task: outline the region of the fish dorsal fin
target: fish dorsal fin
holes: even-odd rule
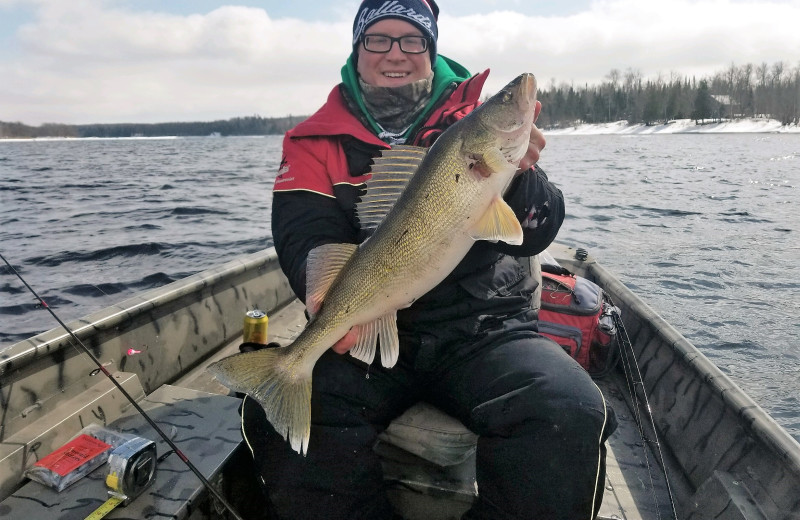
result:
[[[523,232],[520,224],[511,207],[498,195],[494,198],[486,212],[482,215],[478,222],[470,229],[470,236],[476,240],[485,240],[495,242],[499,240],[507,243],[511,245],[518,245],[522,244],[523,238]]]
[[[357,343],[350,351],[352,356],[368,364],[373,362],[376,352],[376,345],[380,337],[381,362],[384,367],[390,368],[395,365],[399,356],[399,340],[396,322],[396,312],[393,312],[359,327],[359,334]]]
[[[331,243],[316,247],[309,252],[307,260],[306,273],[306,306],[310,316],[313,317],[319,309],[331,285],[340,271],[357,249],[359,245],[346,243]]]
[[[369,229],[377,227],[392,207],[411,179],[427,153],[427,148],[403,145],[396,145],[391,149],[382,151],[382,155],[375,159],[371,170],[372,178],[366,182],[366,192],[356,206],[358,220],[362,229]]]

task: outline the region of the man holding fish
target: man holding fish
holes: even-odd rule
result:
[[[433,0],[365,0],[358,9],[353,29],[353,52],[342,70],[342,80],[319,111],[287,134],[272,203],[273,237],[281,264],[295,292],[306,304],[311,321],[291,345],[237,355],[212,365],[212,371],[225,385],[248,394],[243,403],[243,430],[274,510],[281,519],[392,519],[375,445],[378,433],[412,404],[423,399],[455,417],[479,436],[476,456],[478,497],[464,519],[592,519],[603,497],[606,439],[613,429],[612,414],[590,376],[555,343],[539,335],[530,299],[536,284],[516,258],[538,254],[553,241],[564,217],[563,196],[536,164],[546,141],[534,124],[540,110],[534,76],[524,73],[482,105],[478,96],[489,71],[471,77],[463,66],[436,53],[438,8]]]

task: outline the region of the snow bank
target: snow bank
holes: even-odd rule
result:
[[[800,133],[800,126],[794,125],[789,126],[781,125],[779,121],[770,119],[751,118],[717,123],[695,124],[694,120],[686,119],[671,121],[667,124],[655,125],[648,126],[643,124],[630,125],[626,121],[598,124],[583,124],[572,127],[566,128],[544,130],[545,135],[591,135],[614,134],[646,135],[655,134],[692,133]]]

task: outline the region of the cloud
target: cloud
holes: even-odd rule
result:
[[[179,15],[156,12],[135,12],[102,0],[38,0],[24,4],[34,9],[34,20],[20,27],[14,36],[14,53],[0,51],[0,100],[0,120],[19,120],[31,124],[43,123],[140,122],[203,120],[256,114],[272,116],[308,114],[317,108],[340,78],[339,71],[350,49],[351,14],[325,22],[273,16],[266,9],[225,5],[205,14]],[[786,61],[787,67],[795,67],[800,53],[800,33],[794,25],[800,17],[800,1],[745,2],[730,0],[678,0],[667,2],[610,0],[593,2],[586,10],[565,16],[527,16],[511,10],[459,15],[442,8],[439,50],[476,72],[491,67],[489,93],[523,71],[534,72],[544,88],[553,81],[579,84],[601,82],[611,69],[640,71],[644,77],[670,74],[706,76],[734,64]],[[0,0],[0,5],[21,5],[21,1]]]
[[[203,15],[178,16],[159,13],[140,13],[106,8],[102,3],[85,1],[77,3],[42,3],[35,22],[21,27],[17,36],[25,57],[0,62],[0,75],[9,79],[0,84],[0,96],[20,114],[29,114],[25,122],[59,121],[72,123],[138,121],[194,120],[256,114],[279,115],[309,113],[323,102],[329,89],[339,81],[339,70],[349,50],[350,22],[307,22],[296,19],[272,19],[264,9],[225,6]]]
[[[796,30],[795,21],[800,19],[800,2],[735,2],[728,0],[651,2],[617,0],[593,3],[587,11],[564,17],[522,17],[510,11],[456,18],[443,16],[440,25],[440,33],[450,38],[439,46],[445,54],[452,48],[467,55],[473,67],[481,63],[490,64],[496,78],[488,86],[499,87],[499,75],[508,79],[525,69],[536,74],[542,86],[554,80],[581,85],[602,82],[612,68],[624,71],[629,68],[641,71],[645,77],[666,76],[673,72],[685,77],[709,75],[736,64],[786,61],[789,66],[797,66],[800,53],[800,31]]]

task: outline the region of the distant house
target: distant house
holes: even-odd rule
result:
[[[711,105],[713,117],[719,120],[724,119],[732,119],[736,117],[741,117],[741,105],[733,100],[730,95],[711,94]]]

